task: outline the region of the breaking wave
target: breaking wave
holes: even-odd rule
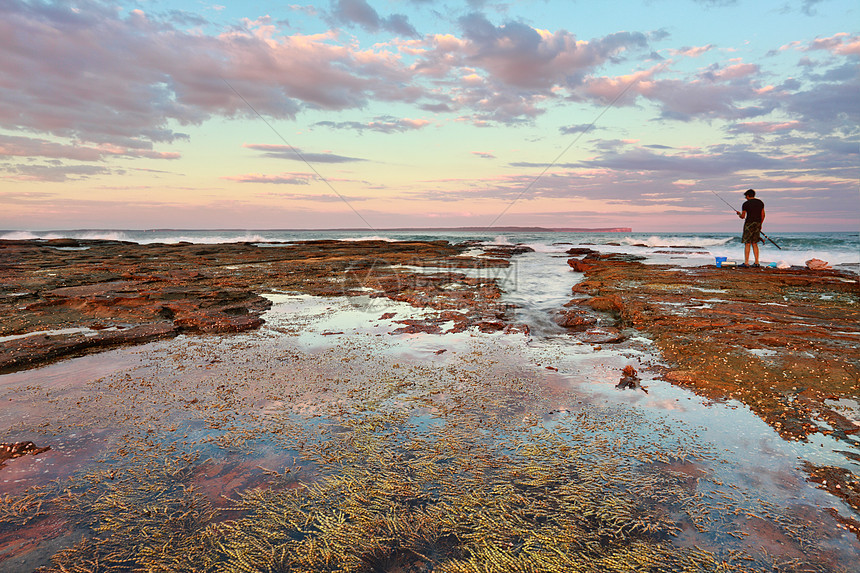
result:
[[[631,246],[660,247],[712,247],[724,245],[734,240],[736,237],[709,237],[689,236],[685,237],[673,236],[658,236],[654,235],[646,239],[639,238],[625,237],[621,242],[626,245]]]
[[[392,242],[398,240],[394,238],[384,236],[374,235],[368,235],[370,236],[352,237],[345,237],[338,239],[345,241],[383,241]]]
[[[141,244],[163,243],[172,244],[183,242],[202,244],[211,244],[249,242],[265,242],[273,239],[259,233],[238,232],[234,233],[225,232],[221,233],[210,231],[143,231],[93,230],[80,230],[78,231],[46,231],[42,232],[20,231],[12,231],[0,235],[0,239],[11,240],[48,240],[59,239],[100,240],[130,242]]]

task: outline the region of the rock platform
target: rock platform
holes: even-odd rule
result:
[[[612,316],[618,328],[632,327],[654,341],[665,364],[663,379],[716,401],[736,400],[746,406],[787,441],[810,440],[823,435],[839,440],[855,452],[860,445],[860,284],[857,276],[833,270],[704,267],[686,268],[641,263],[592,252],[568,262],[572,270],[585,276],[572,287],[572,300],[565,306],[581,309],[578,315]],[[860,510],[860,479],[852,472],[837,467],[808,465],[810,476],[830,475],[823,487],[845,499],[856,511]],[[860,522],[848,518],[845,527],[860,533]],[[857,455],[845,449],[846,465],[860,461]]]
[[[465,257],[466,245],[452,245],[445,241],[413,242],[319,240],[282,244],[143,244],[115,241],[62,239],[46,240],[0,241],[0,373],[37,366],[59,358],[188,333],[239,332],[257,328],[263,323],[262,314],[272,305],[264,294],[276,292],[296,292],[324,296],[363,296],[386,297],[444,313],[404,327],[432,331],[439,323],[454,321],[456,331],[473,325],[488,331],[505,329],[504,309],[498,302],[500,290],[491,278],[467,278],[460,269],[506,267],[513,252],[500,247],[491,256]]]

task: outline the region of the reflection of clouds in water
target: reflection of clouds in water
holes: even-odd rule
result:
[[[484,392],[505,392],[508,384],[519,391],[516,406],[527,409],[546,402],[541,410],[516,414],[519,422],[572,431],[571,439],[608,444],[616,455],[647,458],[655,451],[668,460],[693,453],[695,466],[706,476],[695,487],[724,505],[726,494],[733,502],[720,508],[762,510],[761,498],[778,509],[798,502],[833,506],[832,497],[809,486],[798,468],[798,458],[833,463],[835,440],[822,449],[818,442],[787,444],[746,408],[734,402],[713,403],[690,392],[652,377],[648,366],[658,363],[645,339],[633,337],[623,346],[596,348],[562,336],[540,338],[469,331],[450,335],[423,334],[392,335],[398,320],[420,317],[429,311],[383,298],[384,308],[361,308],[342,297],[276,294],[262,330],[234,335],[184,337],[70,360],[30,372],[0,377],[0,388],[53,381],[61,388],[50,395],[30,392],[29,399],[47,409],[34,408],[23,422],[32,427],[66,409],[73,414],[56,427],[58,454],[72,442],[61,433],[77,433],[99,453],[113,447],[107,438],[138,431],[148,439],[185,440],[215,459],[240,443],[232,437],[252,438],[271,450],[272,444],[260,437],[297,415],[316,424],[332,415],[332,406],[362,404],[374,413],[413,408],[430,394],[425,411],[428,416],[473,416],[474,410],[452,410],[450,405],[460,400],[473,409]],[[648,391],[615,389],[624,366],[634,365]],[[534,281],[520,296],[551,300],[559,282]],[[23,462],[55,473],[59,466],[33,460]],[[89,463],[95,456],[77,447],[78,463]],[[166,435],[145,433],[168,424],[177,430]],[[81,423],[109,429],[96,438]],[[549,293],[535,290],[542,283]]]
[[[82,334],[86,336],[95,336],[104,331],[115,331],[119,329],[116,327],[103,328],[105,329],[96,330],[89,328],[71,328],[50,330],[36,331],[18,335],[0,336],[0,343],[15,340],[22,339],[34,336],[50,336],[76,334]]]
[[[679,411],[684,412],[689,410],[681,404],[677,399],[673,400],[669,399],[661,399],[659,400],[654,400],[649,403],[649,406],[663,410],[668,411]]]
[[[475,339],[491,341],[517,355],[547,376],[546,365],[559,369],[554,375],[566,380],[588,403],[623,405],[637,409],[656,419],[671,414],[674,424],[696,433],[709,444],[732,453],[731,473],[758,471],[783,471],[796,466],[798,457],[820,464],[845,466],[846,458],[833,450],[851,447],[828,438],[828,447],[822,448],[818,439],[813,444],[788,443],[746,407],[737,402],[715,403],[666,382],[648,379],[644,372],[648,365],[657,362],[646,339],[634,336],[626,348],[616,349],[609,345],[597,350],[591,345],[572,342],[557,325],[551,336],[541,338],[534,324],[526,345],[521,335],[481,334],[474,331],[443,335],[416,333],[389,336],[390,332],[401,326],[396,320],[426,316],[434,312],[382,297],[375,300],[382,306],[369,308],[355,307],[348,299],[336,298],[319,299],[309,295],[271,295],[274,305],[266,316],[268,327],[277,329],[280,320],[302,324],[296,339],[306,349],[334,348],[354,334],[372,338],[373,352],[391,356],[400,354],[423,358],[443,347],[458,352],[467,352]],[[528,274],[532,268],[545,269],[544,254],[530,254],[515,257],[518,278],[517,289],[504,295],[506,301],[519,301],[525,310],[517,318],[521,320],[540,315],[539,300],[553,305],[567,301],[571,276],[567,273]],[[631,363],[643,376],[642,384],[649,391],[616,389],[623,367]],[[447,353],[433,360],[449,360],[454,353]],[[341,331],[344,335],[326,335],[322,333]],[[395,316],[382,319],[388,312]],[[772,467],[763,467],[763,459]]]

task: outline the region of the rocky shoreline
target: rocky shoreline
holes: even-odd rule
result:
[[[860,348],[860,286],[857,276],[833,270],[728,268],[705,267],[687,268],[651,265],[581,249],[569,261],[570,268],[586,276],[574,286],[565,321],[588,325],[596,314],[613,316],[618,327],[633,327],[653,340],[668,366],[662,378],[713,400],[741,402],[787,441],[810,440],[814,435],[828,436],[855,450],[860,444]],[[845,500],[860,516],[860,478],[853,472],[842,467],[807,465],[811,480]],[[845,518],[846,528],[860,534],[860,521]],[[847,465],[860,461],[860,455],[843,450]]]
[[[403,328],[433,332],[439,331],[439,323],[454,321],[457,331],[474,326],[486,331],[504,330],[504,308],[497,303],[501,292],[493,280],[468,278],[457,269],[506,267],[513,250],[500,247],[487,257],[462,256],[468,245],[451,245],[445,241],[423,242],[354,241],[310,241],[287,244],[141,244],[116,241],[62,239],[46,241],[0,241],[0,373],[37,366],[68,356],[189,333],[239,332],[258,328],[270,303],[263,294],[288,291],[324,296],[343,295],[384,296],[441,311],[437,319],[407,324]],[[409,270],[414,267],[441,267],[445,272],[422,273]]]
[[[523,247],[490,245],[479,254],[465,255],[474,245],[445,242],[311,241],[283,244],[140,244],[116,241],[63,239],[50,241],[0,241],[0,373],[30,368],[70,356],[190,333],[228,333],[258,329],[271,302],[263,295],[275,292],[298,292],[320,296],[358,296],[383,297],[436,311],[420,319],[404,319],[398,332],[461,332],[473,326],[484,332],[528,332],[528,326],[512,324],[496,280],[465,276],[463,269],[506,268]],[[624,342],[623,328],[632,327],[653,339],[668,367],[662,378],[714,400],[739,400],[787,440],[807,440],[814,434],[828,435],[851,446],[860,446],[860,425],[839,406],[860,400],[860,292],[857,277],[834,270],[684,268],[643,264],[628,256],[606,255],[587,249],[573,249],[568,263],[573,272],[585,274],[555,321],[584,342],[601,345]],[[836,468],[810,467],[813,476],[832,475],[824,483],[860,511],[860,479]],[[860,522],[851,522],[852,529],[860,531]]]
[[[129,545],[127,535],[150,510],[154,491],[165,509],[187,516],[191,501],[201,508],[196,521],[176,537],[171,560],[195,553],[186,540],[219,538],[220,527],[254,526],[268,537],[272,525],[258,516],[283,514],[280,505],[263,497],[300,486],[296,473],[327,468],[359,495],[379,485],[372,498],[393,504],[417,475],[437,479],[453,444],[462,439],[463,458],[452,461],[444,489],[462,487],[462,464],[478,464],[475,486],[495,493],[511,490],[510,507],[474,531],[506,531],[492,524],[520,508],[531,516],[532,500],[546,492],[545,484],[559,484],[558,500],[570,499],[569,485],[590,484],[580,492],[615,524],[620,509],[610,484],[631,486],[631,528],[654,508],[674,514],[680,537],[661,559],[680,558],[679,548],[705,542],[715,550],[726,541],[699,504],[710,503],[736,529],[742,547],[746,534],[782,555],[849,565],[829,544],[838,539],[852,549],[860,539],[860,479],[850,468],[859,461],[860,397],[860,295],[856,276],[828,270],[683,268],[645,264],[632,257],[576,248],[557,258],[559,275],[572,286],[569,301],[548,312],[564,332],[551,353],[535,338],[471,336],[474,332],[529,333],[502,295],[500,276],[527,247],[444,242],[313,241],[284,244],[139,244],[110,241],[0,241],[0,371],[14,373],[3,397],[11,429],[0,454],[7,480],[32,479],[33,488],[20,483],[0,516],[0,571],[15,558],[62,567],[151,542],[149,532]],[[796,478],[843,500],[840,511],[811,499],[794,502],[794,482],[782,494],[792,507],[747,505],[740,493],[736,505],[724,505],[740,484],[716,475],[720,465],[733,461],[703,450],[694,434],[662,420],[651,430],[636,405],[658,378],[705,397],[702,422],[742,403],[746,423],[765,421],[769,443],[800,442],[804,453],[824,445],[827,463],[790,460]],[[39,384],[39,372],[26,370],[68,357],[190,333],[231,333],[256,329],[269,320],[259,335],[198,337],[152,344],[126,365],[123,352],[80,360],[120,364],[63,381],[63,392]],[[584,405],[581,385],[604,386],[608,376],[623,408],[604,408],[598,399]],[[551,428],[584,433],[569,437],[577,448],[542,441],[541,419]],[[683,514],[662,500],[669,478],[679,480]],[[506,439],[522,435],[525,467],[513,467]],[[638,474],[604,480],[602,473],[625,467],[635,458]],[[343,334],[358,304],[366,333]],[[306,314],[281,303],[266,312],[283,294],[315,309]],[[82,531],[94,524],[93,507],[100,507],[103,529],[80,542]],[[505,454],[483,455],[487,435],[500,437]],[[461,337],[394,337],[386,334],[465,332]],[[466,520],[493,505],[482,501],[459,510]],[[818,524],[796,540],[786,523]],[[754,478],[781,474],[752,459]],[[349,506],[338,493],[317,515]],[[304,333],[327,342],[304,347],[295,342]],[[662,384],[646,396],[660,398],[678,390]],[[196,463],[201,450],[209,457],[216,445],[225,457]],[[526,348],[541,360],[523,365],[519,350]],[[43,480],[70,476],[67,491]],[[47,369],[62,377],[75,369],[60,363]],[[496,483],[486,479],[504,468],[515,468]],[[248,520],[234,512],[241,493]],[[557,516],[560,502],[552,496],[546,510]],[[569,533],[563,528],[548,538],[555,545]],[[627,356],[648,356],[634,369]],[[152,528],[169,525],[153,513]],[[568,367],[590,364],[585,375]],[[257,494],[266,512],[254,513]],[[412,519],[402,505],[393,514]],[[439,514],[446,521],[452,512],[448,505]],[[564,510],[579,517],[577,504]],[[647,541],[667,541],[666,532]],[[80,469],[97,459],[89,474]]]

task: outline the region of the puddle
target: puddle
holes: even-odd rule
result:
[[[769,349],[751,349],[747,348],[746,351],[750,354],[763,358],[776,356],[780,353],[778,351]]]
[[[38,336],[42,335],[47,336],[52,336],[78,334],[83,334],[86,336],[95,336],[104,331],[108,331],[119,330],[115,327],[110,327],[99,330],[88,328],[70,328],[50,330],[29,332],[29,333],[18,335],[14,335],[0,336],[0,343],[15,340],[22,339],[34,336]]]

